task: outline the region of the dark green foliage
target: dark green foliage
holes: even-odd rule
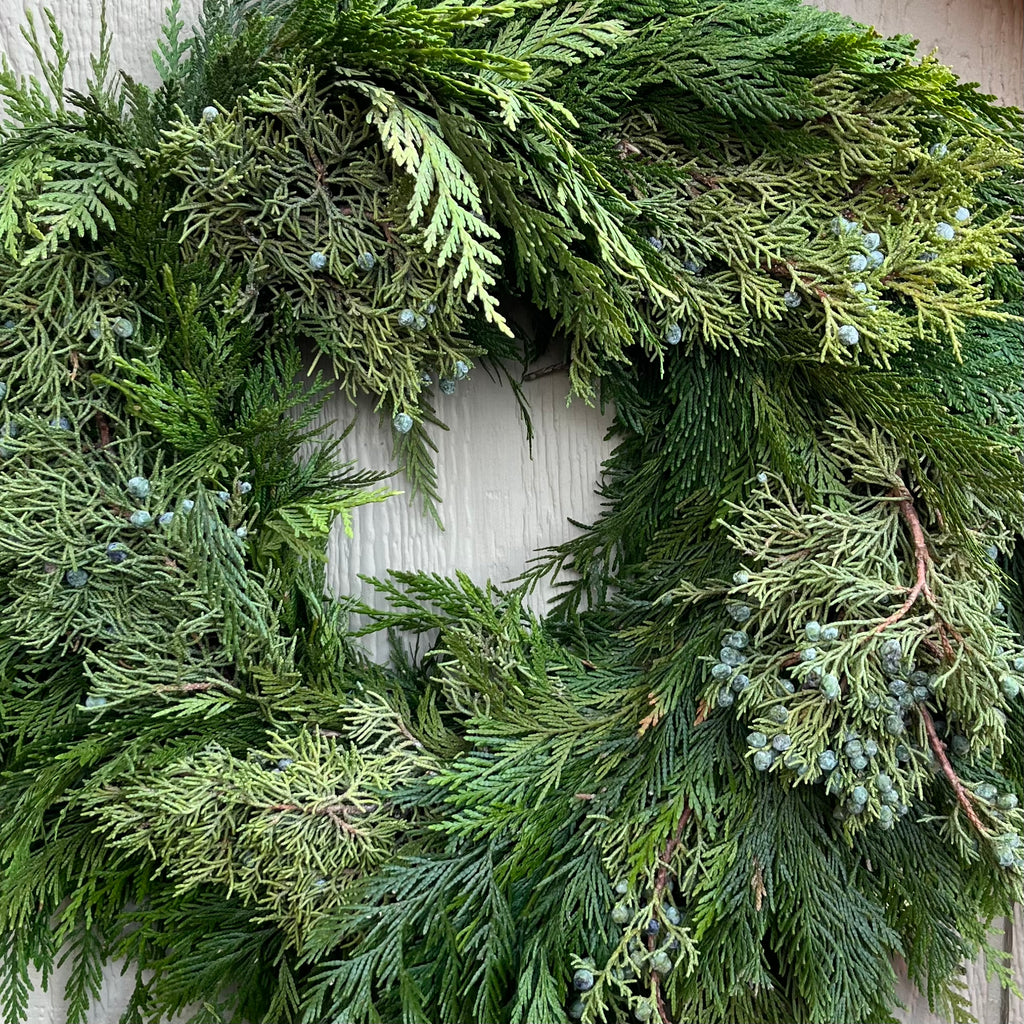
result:
[[[912,47],[790,0],[492,5],[210,0],[193,35],[173,1],[154,53],[160,88],[111,79],[105,32],[84,92],[65,89],[67,55],[57,23],[27,30],[43,80],[0,73],[0,624],[0,1008],[12,1024],[26,1015],[29,970],[69,962],[68,1021],[89,1021],[104,961],[124,955],[136,975],[125,1024],[152,1024],[180,1012],[194,1021],[552,1024],[624,1020],[845,1023],[893,1020],[896,954],[939,1014],[967,1021],[960,964],[983,950],[1004,982],[1007,970],[985,930],[1019,896],[1024,778],[1021,311],[1021,120]],[[383,611],[325,592],[327,539],[336,520],[351,533],[356,506],[390,496],[313,425],[332,389],[373,397],[385,431],[400,413],[394,458],[438,522],[434,391],[470,367],[510,382],[533,433],[517,373],[549,344],[568,355],[571,394],[615,407],[601,516],[571,541],[541,553],[516,590],[401,571],[376,582]],[[388,665],[360,654],[352,611],[394,636]],[[528,585],[553,574],[562,594],[544,618],[526,610]]]

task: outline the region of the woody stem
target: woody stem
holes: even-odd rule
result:
[[[897,488],[891,494],[900,498],[899,505],[900,513],[910,530],[913,543],[916,567],[916,577],[915,582],[902,606],[875,628],[874,632],[879,633],[901,619],[912,607],[922,593],[933,604],[934,599],[927,580],[927,567],[931,559],[921,523],[910,495],[904,488]]]
[[[692,808],[688,805],[683,808],[673,833],[668,840],[660,858],[660,865],[655,879],[654,892],[655,902],[660,902],[660,897],[667,885],[671,874],[671,859],[681,843],[684,830],[692,815]],[[651,972],[653,993],[661,1024],[673,1024],[662,994],[660,974],[656,971]],[[694,723],[695,727],[699,725],[707,718],[708,706],[701,701]],[[648,951],[653,951],[655,942],[654,936],[649,934],[647,938]]]
[[[918,705],[918,710],[925,725],[931,747],[956,796],[957,801],[972,824],[979,833],[985,834],[985,829],[975,810],[968,793],[948,759],[944,744],[938,735],[932,718],[927,708],[922,705]]]

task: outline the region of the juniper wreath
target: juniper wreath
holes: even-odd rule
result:
[[[30,968],[69,962],[68,1021],[87,1022],[107,958],[126,957],[136,980],[125,1024],[181,1013],[198,1022],[874,1022],[894,1020],[896,954],[938,1013],[969,1021],[961,963],[982,951],[1007,985],[1008,965],[985,931],[1021,891],[1022,699],[1021,119],[914,46],[790,0],[506,0],[482,6],[424,0],[211,0],[193,36],[174,0],[155,53],[158,89],[112,73],[105,30],[85,90],[67,89],[65,39],[51,14],[24,29],[42,67],[37,80],[0,68],[5,119],[0,156],[0,920],[4,937],[0,1005],[8,1023],[26,1016]],[[472,366],[503,372],[512,385],[551,338],[567,346],[571,395],[613,405],[615,449],[603,468],[603,514],[503,588],[404,571],[381,580],[371,628],[395,632],[388,665],[361,654],[350,597],[325,593],[324,560],[331,523],[389,495],[380,467],[358,468],[311,425],[327,394],[374,395],[398,465],[431,510],[437,495],[430,440],[442,402]],[[555,575],[562,589],[543,618],[523,605],[530,586]]]

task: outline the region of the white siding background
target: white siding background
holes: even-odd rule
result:
[[[517,574],[536,548],[565,539],[574,531],[565,518],[589,521],[599,510],[593,488],[608,448],[603,438],[608,419],[579,402],[565,408],[566,375],[549,375],[526,385],[537,434],[530,460],[514,398],[479,371],[440,407],[450,430],[437,436],[445,527],[443,533],[402,497],[357,511],[353,541],[337,533],[330,568],[330,584],[340,592],[352,591],[356,573],[379,575],[391,567],[447,572],[459,566],[477,580],[504,581]],[[1023,0],[824,0],[823,5],[846,13],[886,34],[912,34],[967,80],[976,81],[1004,102],[1024,106],[1022,45],[1024,41]],[[163,0],[107,0],[108,21],[113,31],[113,64],[145,82],[154,80],[150,53],[162,19]],[[100,0],[50,0],[73,56],[74,82],[84,80],[86,55],[97,45]],[[1024,1004],[986,979],[983,966],[970,964],[965,979],[979,1024],[1024,1024]],[[347,455],[367,467],[389,466],[390,434],[365,407],[347,443]],[[19,31],[24,19],[20,3],[0,0],[0,48],[17,70],[33,71],[32,56]],[[116,1024],[129,994],[119,966],[110,967],[102,997],[95,1007],[89,1024]],[[59,970],[47,993],[37,992],[30,1009],[30,1024],[64,1024],[65,1015],[60,993],[63,981]],[[1018,986],[1024,987],[1024,923],[1019,907],[1012,925],[992,943],[1014,952],[1014,971]],[[907,1024],[945,1024],[909,985],[902,989]],[[340,400],[326,411],[342,425],[352,419],[352,409]],[[199,0],[184,0],[185,20],[199,12]]]

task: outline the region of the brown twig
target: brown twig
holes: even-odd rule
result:
[[[215,682],[204,682],[202,683],[192,683],[165,685],[157,686],[157,692],[186,693],[207,692],[218,684]]]
[[[662,893],[667,886],[671,871],[670,866],[671,859],[681,842],[683,832],[692,814],[692,808],[685,806],[680,816],[673,834],[668,841],[660,859],[661,863],[655,881],[654,892],[655,902],[659,901]],[[652,970],[651,974],[653,991],[657,1010],[662,1024],[673,1024],[662,994],[659,972]],[[655,944],[654,934],[648,934],[647,940],[648,950],[653,951]],[[697,724],[704,719],[698,714]]]
[[[670,861],[681,842],[682,835],[686,825],[692,815],[692,808],[686,806],[683,810],[677,823],[676,829],[668,841],[660,859],[661,863],[655,882],[655,896],[659,897],[667,885],[670,873]]]
[[[401,719],[397,719],[397,724],[399,731],[418,749],[422,749],[424,744],[410,731]]]
[[[663,1024],[672,1024],[670,1016],[662,994],[659,975],[657,971],[652,971],[652,987],[654,992],[655,1002],[659,1016]]]
[[[938,608],[927,579],[927,570],[931,559],[923,529],[911,496],[904,487],[893,489],[891,494],[899,499],[899,511],[910,530],[913,543],[916,567],[916,578],[902,606],[878,625],[872,632],[880,633],[903,617],[922,594],[938,614]],[[945,745],[937,734],[930,712],[923,704],[918,706],[918,711],[924,723],[931,747],[967,818],[979,833],[985,834],[985,829],[971,801],[971,797],[947,757]],[[929,639],[924,642],[934,655],[953,661],[955,653],[949,640],[947,629],[961,645],[965,641],[956,629],[939,615],[940,620],[936,627],[941,643],[941,648]]]
[[[955,793],[958,802],[973,825],[983,835],[986,831],[971,802],[970,795],[961,782],[955,770],[947,758],[944,744],[938,736],[931,716],[925,705],[918,705],[918,711],[925,725],[931,747]]]
[[[809,278],[800,275],[793,263],[787,260],[779,261],[774,261],[769,258],[767,271],[771,276],[783,279],[787,277],[794,278],[808,291],[814,293],[820,302],[824,304],[828,302],[828,295],[824,289]]]
[[[945,659],[952,661],[955,656],[955,653],[949,641],[944,623],[939,623],[938,628],[939,635],[942,642],[942,646]],[[962,638],[958,638],[962,643]]]
[[[341,830],[350,835],[360,835],[359,830],[344,820],[343,813],[339,814],[334,808],[329,807],[322,813],[327,817]]]
[[[266,807],[268,812],[309,814],[318,817],[326,817],[338,828],[347,834],[354,835],[361,835],[359,829],[349,823],[347,819],[350,813],[361,813],[359,809],[354,809],[342,804],[331,804],[320,807],[309,808],[295,803],[279,803]]]
[[[681,843],[684,830],[692,815],[692,807],[685,806],[678,820],[675,830],[667,842],[660,858],[660,865],[655,879],[654,892],[655,902],[660,902],[661,895],[668,884],[671,873],[671,859]],[[651,970],[652,985],[656,1006],[662,1024],[673,1024],[662,994],[659,972]],[[693,726],[698,726],[707,718],[708,710],[706,703],[700,702]],[[647,942],[648,950],[653,951],[655,944],[654,935],[648,933]]]
[[[570,364],[566,361],[552,364],[530,372],[524,375],[522,379],[523,382],[529,382],[546,376],[565,371],[569,369]]]
[[[310,146],[307,151],[316,171],[317,184],[322,188],[326,185],[327,174],[325,165]]]
[[[101,448],[107,447],[111,441],[111,436],[109,423],[104,413],[98,411],[95,415]]]
[[[763,868],[755,855],[754,862],[754,873],[751,880],[751,886],[755,895],[755,908],[758,913],[762,910],[763,899],[767,892],[764,882]]]
[[[910,529],[913,542],[916,566],[916,578],[903,605],[876,627],[873,632],[880,633],[901,619],[912,607],[922,593],[934,607],[934,598],[927,580],[927,568],[931,560],[921,523],[910,495],[904,488],[898,488],[891,492],[893,496],[900,498],[899,511]]]
[[[717,179],[694,170],[690,170],[690,174],[693,179],[704,185],[709,189],[716,189],[721,187]]]

